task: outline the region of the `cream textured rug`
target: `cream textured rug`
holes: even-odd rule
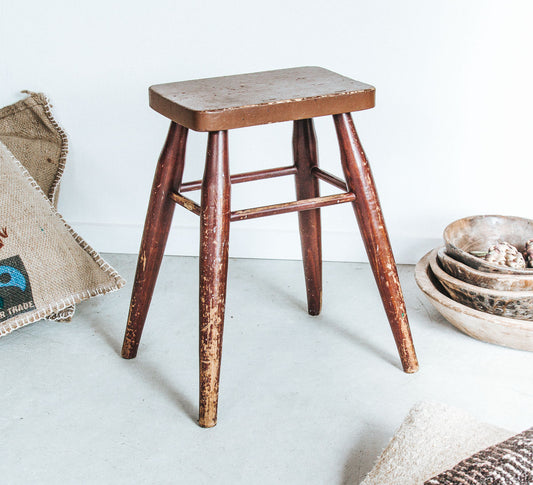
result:
[[[413,407],[406,418],[361,485],[423,485],[425,481],[451,468],[480,450],[496,444],[511,437],[515,433],[482,423],[463,411],[440,404],[424,402]]]

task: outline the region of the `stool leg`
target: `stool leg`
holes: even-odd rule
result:
[[[404,371],[408,373],[412,373],[418,371],[418,362],[413,344],[404,301],[395,263],[372,174],[365,154],[355,129],[352,118],[350,113],[334,115],[334,120],[340,147],[342,163],[347,185],[350,191],[357,195],[353,205],[369,259],[390,324],[400,356]]]
[[[156,168],[139,255],[131,300],[127,326],[122,349],[122,357],[130,359],[136,356],[140,340],[163,255],[173,215],[175,204],[168,196],[169,192],[180,188],[183,173],[186,142],[188,129],[172,122]]]
[[[321,242],[321,226],[320,209],[313,209],[298,212],[300,234],[306,287],[307,293],[308,311],[309,315],[317,315],[321,312],[322,296],[322,265]],[[293,156],[297,171],[295,178],[297,200],[319,197],[319,182],[312,172],[313,167],[318,167],[318,160],[313,119],[294,120],[293,129]]]
[[[199,425],[203,427],[212,427],[216,425],[217,417],[218,396],[223,333],[227,275],[230,213],[230,181],[228,155],[227,131],[209,132],[206,163],[202,187],[201,203],[200,262],[200,337],[199,345],[200,361],[200,390]]]

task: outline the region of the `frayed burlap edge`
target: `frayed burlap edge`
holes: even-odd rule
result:
[[[59,191],[60,182],[65,169],[68,152],[68,138],[66,132],[56,121],[51,111],[52,106],[48,97],[43,93],[39,93],[27,90],[24,90],[20,92],[29,96],[11,105],[0,108],[0,118],[6,117],[27,109],[31,109],[31,105],[20,103],[31,97],[34,103],[43,106],[43,110],[46,116],[59,135],[61,141],[60,154],[56,174],[47,195],[53,205],[57,207],[57,199]]]
[[[84,251],[86,251],[102,270],[115,280],[113,283],[98,285],[97,287],[72,294],[63,299],[53,303],[42,309],[22,315],[13,322],[5,324],[0,330],[0,336],[4,336],[17,329],[45,318],[54,313],[60,312],[68,307],[79,303],[92,297],[116,291],[123,287],[126,283],[114,268],[110,265],[78,234],[74,230],[63,218],[57,211],[54,206],[50,205],[50,210],[57,216],[71,235]],[[46,202],[50,204],[50,200],[30,174],[2,142],[0,142],[1,146],[6,149],[11,158],[20,170],[32,188],[40,193]]]
[[[59,311],[48,316],[47,319],[52,321],[66,323],[71,322],[76,310],[76,306],[73,305]]]
[[[33,97],[40,97],[44,100],[43,109],[48,119],[55,129],[60,137],[61,141],[60,156],[58,161],[58,165],[56,175],[49,190],[48,197],[51,203],[57,208],[57,198],[59,191],[59,185],[65,169],[68,152],[68,138],[64,129],[56,121],[51,111],[52,106],[49,97],[42,93],[37,93],[23,89],[22,93],[27,94]]]

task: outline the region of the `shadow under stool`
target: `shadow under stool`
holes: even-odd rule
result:
[[[169,132],[157,165],[144,228],[122,352],[124,358],[135,358],[164,251],[176,203],[200,216],[200,300],[200,341],[199,345],[200,379],[199,424],[204,428],[216,425],[226,289],[230,222],[298,211],[309,315],[318,315],[321,309],[322,291],[321,230],[320,207],[350,202],[353,206],[366,249],[405,372],[416,372],[418,365],[395,263],[371,171],[353,123],[350,112],[374,107],[375,88],[319,67],[301,67],[280,70],[156,85],[150,88],[150,107],[171,120]],[[236,128],[293,120],[293,166],[229,175],[228,130]],[[287,175],[295,175],[297,201],[233,211],[230,201],[231,185]],[[332,114],[339,143],[345,181],[319,168],[313,118]],[[203,180],[182,183],[188,129],[208,133],[207,153]],[[320,197],[319,179],[339,188],[342,193]],[[201,205],[186,197],[185,192],[201,189]]]

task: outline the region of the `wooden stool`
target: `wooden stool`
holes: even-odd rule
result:
[[[156,85],[150,88],[150,106],[172,121],[155,173],[139,256],[122,354],[126,359],[135,358],[163,254],[176,203],[200,216],[200,390],[199,423],[203,428],[216,425],[227,274],[229,227],[231,222],[271,215],[299,211],[299,222],[309,314],[318,315],[321,309],[322,280],[320,207],[348,202],[352,203],[369,258],[405,372],[416,372],[418,365],[396,267],[371,171],[354,126],[350,112],[374,107],[375,88],[319,67],[303,67],[265,72]],[[229,176],[227,129],[293,120],[293,149],[294,165]],[[232,184],[275,177],[295,174],[297,201],[236,211],[230,211],[230,193]],[[318,165],[313,117],[333,115],[346,182],[320,169]],[[182,183],[188,129],[209,132],[204,176],[202,181]],[[319,197],[319,179],[339,188],[342,194]],[[201,206],[182,194],[201,188]]]

